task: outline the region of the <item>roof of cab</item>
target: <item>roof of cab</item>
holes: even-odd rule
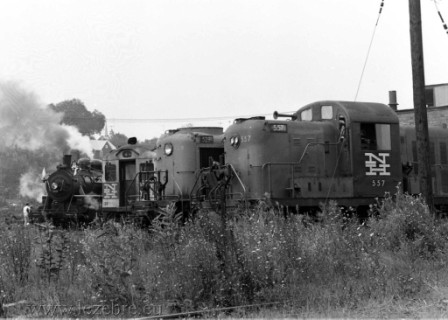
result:
[[[149,146],[141,144],[137,144],[131,145],[132,144],[127,144],[115,150],[110,151],[108,154],[104,155],[103,159],[105,160],[109,160],[118,159],[119,154],[126,150],[132,150],[133,154],[132,158],[144,159],[147,158],[155,158],[155,152],[152,151]]]
[[[387,105],[379,103],[369,102],[338,101],[330,100],[324,100],[311,103],[299,109],[296,114],[300,120],[300,114],[304,109],[313,108],[317,108],[323,106],[329,106],[331,105],[343,111],[348,118],[347,120],[354,122],[363,122],[386,123],[399,123],[398,117],[394,110]]]
[[[167,135],[169,135],[177,133],[185,133],[204,134],[215,135],[219,135],[223,133],[223,127],[182,127],[180,128],[167,130],[162,136]]]

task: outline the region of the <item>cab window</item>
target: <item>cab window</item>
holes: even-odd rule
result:
[[[143,163],[140,163],[140,172],[151,171],[155,170],[154,169],[154,165],[148,161],[147,161]]]
[[[117,180],[116,169],[116,165],[109,162],[105,165],[105,178],[106,182],[116,181]]]
[[[311,109],[307,109],[301,112],[301,120],[304,121],[311,121],[312,119],[312,109],[310,108]]]
[[[360,129],[361,149],[366,150],[390,150],[391,146],[390,125],[388,124],[360,123]]]
[[[322,106],[321,109],[321,119],[324,120],[328,120],[333,119],[333,107],[331,106]]]

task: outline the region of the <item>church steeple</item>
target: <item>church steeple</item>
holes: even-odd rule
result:
[[[104,138],[107,140],[110,138],[107,124],[107,119],[105,122],[105,131]]]

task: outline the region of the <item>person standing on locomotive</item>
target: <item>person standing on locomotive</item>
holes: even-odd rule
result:
[[[31,208],[29,204],[30,203],[26,203],[24,207],[23,208],[24,224],[24,226],[27,226],[29,223],[29,215]]]

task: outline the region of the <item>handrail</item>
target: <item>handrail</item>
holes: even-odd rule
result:
[[[204,196],[203,200],[210,200],[216,198],[216,195],[219,189],[223,188],[227,188],[228,182],[235,176],[237,180],[242,189],[242,192],[234,193],[227,193],[226,198],[233,195],[239,195],[241,199],[243,199],[246,204],[247,198],[247,189],[245,185],[241,179],[233,165],[229,164],[225,164],[215,168],[218,170],[227,170],[228,173],[227,176],[230,176],[225,184],[219,181],[208,193],[208,194]],[[193,201],[193,199],[198,198],[198,192],[206,187],[204,185],[198,186],[199,182],[207,173],[212,174],[212,167],[207,167],[205,168],[201,168],[197,174],[197,178],[191,189],[190,194],[190,201]]]
[[[246,188],[243,182],[240,178],[232,164],[228,164],[228,165],[232,170],[232,171],[237,178],[243,190],[244,197],[246,200],[246,193],[247,195]]]
[[[124,197],[125,203],[125,211],[127,211],[128,203],[128,193],[132,186],[136,183],[137,177],[143,173],[148,174],[153,174],[153,177],[157,176],[158,181],[164,186],[168,181],[168,172],[167,170],[163,171],[158,170],[158,171],[154,170],[152,171],[139,171],[137,172],[132,180],[131,184],[129,185],[125,191]],[[153,189],[154,193],[154,199],[161,197],[162,196],[158,194],[160,190],[157,190]],[[162,172],[164,173],[165,177],[165,182],[163,183],[160,182],[160,177]],[[139,202],[141,200],[141,196],[139,191],[136,196]],[[139,190],[140,192],[140,186],[139,188],[138,192]]]
[[[127,212],[128,200],[128,192],[134,184],[138,175],[140,174],[140,170],[139,172],[137,172],[133,179],[131,183],[125,191],[124,196],[125,207],[125,211]]]
[[[203,172],[210,169],[209,167],[205,168],[202,168],[200,169],[198,174],[197,175],[195,182],[192,187],[189,196],[190,202],[191,202],[193,198],[193,194],[197,184],[199,180],[202,175]]]

